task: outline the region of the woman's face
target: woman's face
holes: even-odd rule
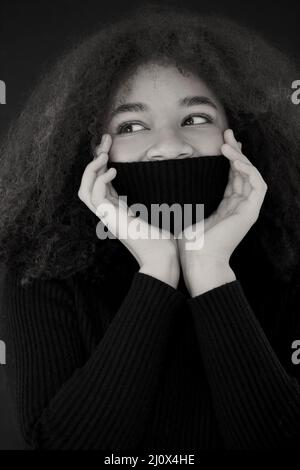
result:
[[[144,161],[195,157],[213,155],[221,155],[221,146],[224,142],[223,133],[228,127],[227,119],[222,105],[214,94],[201,79],[192,74],[183,76],[175,66],[150,65],[139,66],[135,75],[120,88],[115,97],[109,118],[106,132],[112,136],[112,144],[109,154],[110,160],[117,162]]]

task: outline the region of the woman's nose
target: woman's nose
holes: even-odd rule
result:
[[[144,159],[149,160],[161,160],[166,159],[185,158],[192,157],[194,153],[193,147],[185,141],[174,131],[165,131],[160,133],[157,137],[154,144],[149,148]]]

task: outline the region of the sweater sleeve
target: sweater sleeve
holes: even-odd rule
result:
[[[187,300],[188,305],[191,310],[199,346],[213,398],[214,406],[226,447],[230,449],[250,449],[295,448],[299,447],[300,439],[300,386],[297,378],[300,374],[300,364],[294,376],[286,371],[292,367],[284,367],[279,359],[248,302],[239,279],[235,280]],[[300,332],[299,303],[296,305],[286,305],[287,309],[294,309],[295,313],[288,311],[282,313],[288,318],[295,318],[295,325],[290,325],[294,332],[294,341]],[[291,344],[287,345],[286,338],[279,338],[289,350],[290,360],[292,355]]]
[[[174,312],[184,300],[183,294],[167,284],[147,274],[136,272],[126,296],[100,341],[88,360],[84,359],[80,333],[76,325],[73,298],[69,289],[59,280],[34,280],[31,285],[19,286],[16,275],[6,275],[3,287],[3,304],[6,316],[7,332],[7,366],[11,367],[14,379],[9,378],[9,383],[14,382],[18,420],[27,446],[37,449],[78,449],[119,450],[136,448],[142,435],[158,383],[167,337]]]

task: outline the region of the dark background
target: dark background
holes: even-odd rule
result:
[[[0,0],[0,79],[6,82],[6,105],[0,106],[0,135],[4,133],[10,121],[17,116],[30,92],[38,81],[40,73],[48,68],[55,59],[58,53],[105,22],[121,16],[134,6],[142,2],[129,0],[121,2],[113,0],[106,2],[99,0],[54,0],[44,1]],[[300,8],[300,2],[295,3],[284,1],[275,3],[266,1],[216,0],[203,1],[199,0],[165,1],[161,0],[160,4],[175,5],[181,5],[203,13],[211,12],[222,13],[256,30],[272,43],[298,60]],[[15,426],[11,400],[6,386],[5,373],[5,365],[0,365],[0,450],[21,449],[22,445]],[[0,287],[3,273],[0,268]],[[0,340],[5,340],[0,331]]]

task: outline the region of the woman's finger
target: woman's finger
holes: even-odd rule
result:
[[[251,188],[251,190],[248,196],[248,200],[252,202],[255,205],[261,206],[267,190],[267,185],[258,171],[253,165],[249,165],[245,163],[240,161],[236,161],[235,166],[242,172],[248,176],[248,182]]]
[[[93,167],[92,167],[96,174],[98,175],[103,174],[106,170],[107,168],[108,156],[107,152],[101,151],[97,154],[97,155],[96,159],[92,162],[95,162],[95,166]]]
[[[107,186],[107,188],[111,196],[115,198],[118,198],[118,195],[115,189],[111,183],[110,182]]]
[[[108,153],[110,149],[112,143],[112,139],[110,135],[111,134],[103,134],[100,144],[96,147],[95,152],[97,157],[103,150],[103,152]]]
[[[227,143],[226,143],[221,146],[221,150],[222,152],[228,159],[233,160],[239,159],[240,160],[249,165],[253,166],[249,159],[242,153],[238,150]]]
[[[79,199],[84,199],[85,195],[91,192],[95,182],[97,175],[104,173],[108,159],[108,152],[112,142],[111,136],[109,134],[105,134],[102,138],[100,145],[97,147],[95,152],[96,156],[86,167],[84,171],[82,176],[81,183],[78,193]]]
[[[116,175],[117,171],[116,169],[112,167],[113,168],[109,168],[104,174],[100,175],[100,176],[105,184],[109,183]]]
[[[94,152],[95,154],[94,160],[90,163],[94,163],[98,158],[103,153],[108,155],[112,142],[112,138],[111,138],[110,134],[104,134],[101,139],[101,140],[100,144],[96,147]]]
[[[230,145],[238,151],[240,151],[240,148],[237,141],[236,140],[232,129],[228,129],[224,131],[224,141]]]
[[[104,164],[99,167],[101,168],[96,169],[97,174],[102,174],[106,171],[108,159],[109,159],[108,154],[109,151],[111,146],[112,140],[109,134],[105,134],[102,139],[100,144],[95,150],[96,157],[94,161],[96,160],[96,161],[100,159],[103,163]]]
[[[244,186],[243,190],[245,198],[246,197],[248,197],[251,191],[251,189],[252,189],[250,184],[249,181],[245,180],[244,182]]]
[[[258,181],[262,180],[262,187],[265,183],[262,178],[259,172],[247,158],[245,155],[240,152],[237,152],[233,147],[228,144],[224,144],[221,149],[223,153],[231,162],[236,170],[239,170],[240,175],[243,186],[242,190],[242,194],[247,198],[252,190],[252,186],[248,180],[248,172],[241,171],[241,166],[236,166],[236,161],[243,163],[248,167],[249,171],[252,169],[254,173],[258,176]],[[241,189],[235,186],[237,192]],[[240,184],[235,182],[233,186],[236,184]]]
[[[243,195],[244,189],[244,179],[240,173],[235,167],[233,171],[234,176],[233,183],[233,191],[238,195]]]
[[[244,185],[246,178],[245,174],[238,171],[238,168],[234,164],[237,154],[236,150],[232,146],[228,144],[224,144],[221,148],[222,153],[230,160],[231,169],[229,182],[231,183],[231,187],[227,188],[224,195],[225,197],[230,196],[234,193],[241,195],[245,194],[244,193]],[[243,155],[239,153],[239,156]]]
[[[265,182],[259,172],[245,156],[227,143],[222,145],[221,149],[224,155],[230,160],[234,167],[240,174],[243,179],[243,192],[245,196],[252,202],[254,207],[258,207],[262,204],[267,187]],[[232,185],[234,187],[235,182],[233,182]]]
[[[100,204],[103,199],[106,199],[109,194],[107,186],[115,177],[117,172],[116,168],[109,168],[106,172],[102,174],[97,176],[93,187],[92,191],[88,193],[87,197],[89,202],[96,208]]]
[[[100,168],[106,164],[107,158],[105,154],[101,154],[101,156],[92,162],[87,165],[84,171],[82,176],[81,183],[78,193],[78,196],[82,199],[86,195],[90,193],[91,192],[95,182],[97,176],[97,172]]]
[[[231,129],[227,129],[224,134],[225,139],[225,143],[229,143],[232,147],[236,148],[238,151],[242,152],[242,143],[238,141],[237,140],[235,136],[234,131]]]
[[[253,182],[255,186],[259,185],[263,186],[265,183],[261,175],[257,169],[258,168],[254,167],[251,163],[250,166],[248,163],[238,159],[233,162],[235,168],[236,168],[242,173],[243,173],[248,176],[249,181],[252,186],[252,182]]]
[[[232,164],[230,167],[229,176],[226,188],[224,193],[223,198],[227,198],[231,196],[233,193],[233,180],[234,178]]]

